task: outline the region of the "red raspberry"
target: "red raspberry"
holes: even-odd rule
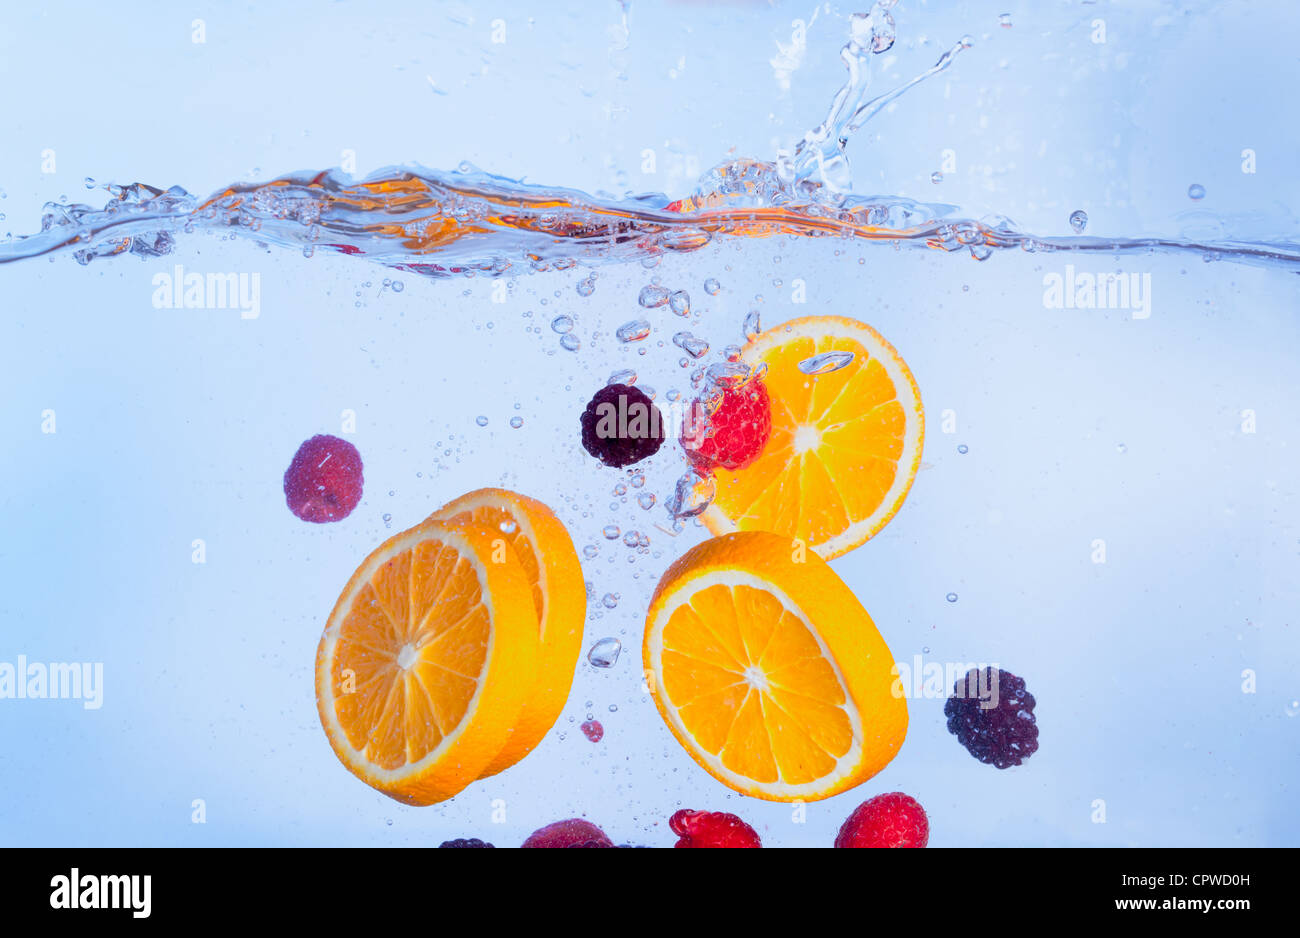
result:
[[[673,815],[669,822],[670,829],[681,838],[674,846],[680,848],[761,848],[761,842],[757,832],[737,816],[729,813],[681,810]]]
[[[744,468],[756,460],[769,439],[772,425],[770,399],[764,383],[756,378],[738,387],[719,389],[692,405],[682,443],[688,459],[700,470],[707,472],[719,467],[734,471]]]
[[[879,795],[861,804],[842,825],[833,845],[838,848],[863,848],[924,847],[928,844],[929,828],[928,819],[922,806],[914,799],[903,793],[894,792]]]
[[[581,848],[586,847],[613,848],[612,842],[600,828],[590,822],[580,819],[567,819],[551,824],[539,829],[529,836],[521,846],[525,848]]]
[[[603,725],[598,721],[592,719],[581,724],[581,729],[587,739],[593,743],[597,743],[603,738],[604,732]]]
[[[288,507],[301,520],[314,523],[339,521],[347,517],[360,501],[363,488],[362,461],[357,448],[345,440],[329,435],[316,435],[300,446],[284,476],[283,487]]]

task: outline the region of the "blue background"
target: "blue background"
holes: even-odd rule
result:
[[[0,842],[8,844],[429,844],[464,835],[512,846],[545,822],[584,814],[622,842],[670,845],[666,818],[679,807],[737,811],[773,846],[828,843],[853,806],[878,791],[906,790],[930,812],[933,845],[1300,845],[1294,786],[1300,761],[1300,521],[1297,282],[1294,271],[1205,262],[1195,255],[965,257],[835,242],[724,242],[655,267],[604,267],[589,299],[574,292],[583,271],[517,277],[499,304],[486,280],[430,282],[318,251],[316,257],[200,234],[181,239],[173,257],[76,263],[66,256],[7,265],[0,274],[0,659],[104,662],[104,708],[90,712],[74,701],[0,701]],[[633,3],[499,4],[374,4],[8,5],[0,16],[0,232],[35,232],[44,200],[102,201],[81,180],[178,184],[195,193],[356,157],[358,175],[405,160],[447,169],[466,159],[491,172],[580,189],[685,194],[699,173],[729,156],[769,157],[820,120],[839,82],[848,8],[833,4]],[[910,701],[910,734],[898,758],[861,788],[805,809],[742,798],[719,785],[684,755],[640,689],[639,638],[649,594],[666,565],[702,531],[669,537],[662,507],[683,462],[668,446],[646,467],[653,510],[611,494],[618,479],[579,449],[576,415],[611,371],[631,366],[660,393],[688,387],[663,309],[643,357],[611,338],[651,279],[689,291],[714,350],[740,339],[744,312],[757,307],[768,325],[796,315],[849,314],[877,326],[912,365],[930,417],[924,462],[905,508],[877,538],[834,564],[864,602],[898,660],[997,663],[1025,677],[1037,700],[1042,749],[1021,768],[1001,772],[973,761],[945,730],[940,699]],[[900,42],[879,60],[881,91],[924,69],[964,33],[976,42],[953,68],[891,106],[849,145],[859,190],[953,203],[971,218],[998,211],[1035,233],[1066,235],[1071,210],[1089,212],[1088,235],[1295,236],[1300,130],[1278,98],[1295,83],[1297,10],[1284,3],[903,3],[895,10]],[[595,543],[586,644],[617,635],[625,653],[608,672],[581,663],[566,713],[543,745],[521,765],[436,807],[408,809],[362,786],[335,761],[316,720],[311,664],[323,621],[352,569],[381,539],[462,492],[491,483],[521,489],[553,505],[581,546]],[[339,429],[343,410],[355,410],[367,492],[355,514],[336,526],[304,526],[285,509],[280,478],[301,439]],[[1152,274],[1153,314],[1043,308],[1043,276],[1076,268]],[[178,263],[193,271],[259,273],[262,312],[153,309],[151,277]],[[784,89],[770,62],[802,19],[807,49]],[[644,556],[600,535],[609,523],[651,536]],[[583,348],[565,352],[548,322],[570,314]],[[591,712],[607,729],[594,746],[576,728]],[[1241,173],[1242,149],[1256,150],[1258,173]],[[957,170],[930,182],[948,148]],[[57,434],[41,433],[43,410],[57,411]],[[206,541],[207,563],[191,563],[193,539]],[[193,799],[205,800],[206,824],[191,823]],[[56,172],[40,172],[44,149],[56,150]],[[206,42],[191,42],[192,19],[205,20]],[[793,280],[805,281],[807,304],[792,303]],[[1096,538],[1107,542],[1107,563],[1091,562]],[[1094,19],[1106,19],[1107,42],[1093,43]]]

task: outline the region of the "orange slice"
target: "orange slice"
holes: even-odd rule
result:
[[[448,799],[476,779],[507,744],[536,672],[539,647],[537,619],[527,575],[516,558],[503,550],[492,556],[500,535],[478,527],[426,522],[386,541],[361,564],[338,599],[319,643],[316,664],[316,687],[319,716],[330,744],[346,768],[366,783],[404,803],[422,805]]]
[[[900,355],[871,326],[843,317],[824,316],[796,319],[758,335],[743,348],[743,360],[752,367],[766,365],[765,381],[772,403],[772,430],[768,443],[754,464],[736,472],[719,469],[715,475],[716,495],[701,519],[714,535],[742,530],[766,530],[802,540],[824,559],[838,557],[873,537],[900,509],[920,464],[924,432],[923,408],[916,383]],[[804,373],[798,363],[829,352],[852,352],[852,361],[842,368],[815,376]]]
[[[502,771],[527,755],[554,725],[566,703],[580,655],[586,611],[586,590],[579,559],[565,527],[545,504],[523,495],[498,488],[484,488],[461,496],[434,513],[431,518],[481,525],[503,539],[521,564],[528,580],[539,627],[540,652],[536,674],[525,704],[508,742],[483,772],[484,777]]]
[[[643,650],[647,681],[662,718],[689,755],[720,782],[746,795],[775,801],[818,800],[840,793],[872,777],[890,761],[902,745],[908,722],[905,699],[894,692],[893,657],[865,609],[828,564],[790,539],[766,532],[744,532],[712,539],[692,549],[670,567],[660,582],[649,607]]]

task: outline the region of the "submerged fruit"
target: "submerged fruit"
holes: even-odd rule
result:
[[[514,554],[494,555],[499,535],[479,526],[427,521],[388,540],[363,561],[339,597],[319,643],[316,662],[316,692],[319,715],[328,740],[343,765],[364,782],[406,804],[425,805],[450,798],[481,775],[505,747],[534,686],[539,654],[539,627],[529,578]]]
[[[304,442],[296,452],[283,478],[283,488],[288,508],[301,520],[314,523],[324,523],[342,520],[352,512],[361,499],[363,488],[363,467],[359,452],[350,442],[331,435],[316,435]]]
[[[746,795],[780,801],[824,799],[861,783],[883,768],[901,747],[907,728],[906,701],[893,693],[893,657],[864,607],[827,563],[785,537],[765,532],[743,532],[709,540],[690,550],[668,569],[657,588],[648,611],[643,653],[650,689],[663,720],[691,757],[721,782]]]
[[[574,818],[556,822],[539,829],[529,836],[521,846],[525,848],[613,848],[613,843],[600,828],[588,821]]]
[[[929,829],[928,818],[922,806],[914,799],[903,793],[894,792],[876,796],[858,806],[840,828],[834,844],[838,848],[924,848],[928,845]]]
[[[680,837],[675,848],[762,848],[761,840],[756,831],[736,815],[730,813],[681,810],[673,815],[669,822],[670,829]]]
[[[977,760],[1001,769],[1020,765],[1038,749],[1038,729],[1034,713],[1035,697],[1027,691],[1024,680],[1008,671],[987,667],[982,671],[973,669],[955,683],[953,694],[944,705],[948,729]]]
[[[607,466],[621,468],[649,457],[658,451],[667,435],[660,411],[643,391],[632,385],[610,384],[596,392],[581,416],[581,440],[586,451]]]
[[[713,534],[762,529],[804,541],[823,558],[837,557],[872,538],[900,509],[920,464],[924,424],[919,391],[906,363],[871,326],[843,317],[822,316],[792,320],[752,338],[742,350],[743,362],[752,369],[767,366],[763,380],[771,400],[771,436],[756,462],[735,472],[721,467],[715,473],[716,495],[701,518]],[[800,364],[829,353],[842,353],[834,370],[807,373]]]
[[[699,401],[690,413],[701,417],[696,426],[694,420],[683,438],[683,447],[689,460],[697,469],[707,472],[720,468],[734,472],[750,465],[758,458],[770,436],[772,424],[770,399],[764,382],[756,378],[737,387],[717,389],[714,393]]]

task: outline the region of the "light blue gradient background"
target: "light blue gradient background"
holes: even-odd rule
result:
[[[0,269],[0,660],[103,661],[104,708],[88,713],[75,701],[0,701],[0,843],[65,845],[426,844],[468,835],[511,846],[548,821],[584,813],[621,842],[670,845],[665,819],[680,806],[737,811],[773,846],[829,844],[841,820],[867,795],[903,789],[927,807],[934,845],[1300,845],[1295,795],[1300,721],[1285,710],[1300,694],[1299,286],[1295,273],[1203,261],[1196,256],[970,258],[828,242],[721,244],[656,268],[605,268],[590,299],[573,292],[580,274],[520,276],[504,304],[492,304],[488,281],[426,282],[407,274],[402,294],[379,293],[386,271],[352,259],[195,235],[164,260],[30,261]],[[408,160],[443,169],[467,159],[491,172],[588,190],[686,192],[692,173],[732,155],[770,156],[820,119],[841,78],[846,6],[634,2],[627,50],[618,52],[618,3],[168,5],[9,4],[0,15],[0,231],[34,232],[44,200],[87,198],[81,179],[181,185],[200,196],[231,182],[335,165],[350,148],[360,174]],[[971,759],[945,730],[940,700],[914,700],[904,749],[877,778],[792,820],[791,807],[734,796],[687,759],[639,689],[639,637],[647,598],[664,567],[699,530],[673,540],[652,526],[666,518],[610,496],[617,477],[580,453],[576,414],[613,369],[634,366],[659,392],[687,386],[671,345],[641,357],[611,340],[650,277],[690,290],[714,349],[738,339],[744,311],[759,306],[768,325],[797,314],[849,314],[875,324],[911,363],[930,417],[924,463],[906,506],[878,538],[837,562],[901,661],[996,662],[1024,676],[1037,699],[1042,748],[1024,767],[1000,773]],[[902,2],[880,90],[918,73],[966,32],[976,41],[953,68],[883,113],[850,147],[860,189],[952,203],[972,218],[998,211],[1038,234],[1066,234],[1073,209],[1090,213],[1089,235],[1175,235],[1221,224],[1248,236],[1295,229],[1300,130],[1288,109],[1300,15],[1289,3]],[[594,595],[585,643],[616,634],[627,647],[613,670],[581,666],[562,722],[526,762],[438,807],[407,809],[362,786],[334,760],[315,717],[311,666],[322,623],[350,571],[381,538],[464,491],[489,483],[520,488],[554,505],[580,545],[601,545],[585,567]],[[304,526],[284,508],[280,476],[301,439],[338,429],[342,409],[356,409],[367,491],[358,511],[338,525]],[[1065,266],[1152,273],[1154,314],[1043,309],[1042,276]],[[150,278],[177,263],[197,272],[260,272],[263,312],[154,310]],[[812,11],[805,59],[783,92],[768,61]],[[653,554],[635,558],[599,533],[609,523],[650,533]],[[664,502],[681,464],[668,447],[650,463],[648,488]],[[547,323],[561,311],[578,319],[579,353],[561,351]],[[607,728],[595,747],[576,728],[590,710]],[[956,150],[957,171],[931,184],[944,148]],[[57,435],[39,432],[43,409],[57,410]],[[1093,538],[1107,540],[1107,564],[1089,562]],[[807,282],[807,305],[789,302],[793,278]],[[1092,19],[1107,19],[1107,43],[1089,41]],[[207,541],[207,564],[190,563],[192,539]],[[44,148],[57,150],[57,174],[39,172]],[[1239,172],[1245,147],[1258,152],[1257,174]],[[207,43],[190,43],[191,19],[206,20]],[[1240,433],[1241,410],[1257,412],[1258,433]],[[207,824],[190,823],[194,798],[206,800]],[[506,20],[507,43],[488,41],[496,17]],[[1243,669],[1257,672],[1258,693],[1241,693]],[[641,173],[643,148],[656,150],[657,172]],[[1092,824],[1093,799],[1105,799],[1107,823]],[[656,341],[677,328],[655,313]]]

